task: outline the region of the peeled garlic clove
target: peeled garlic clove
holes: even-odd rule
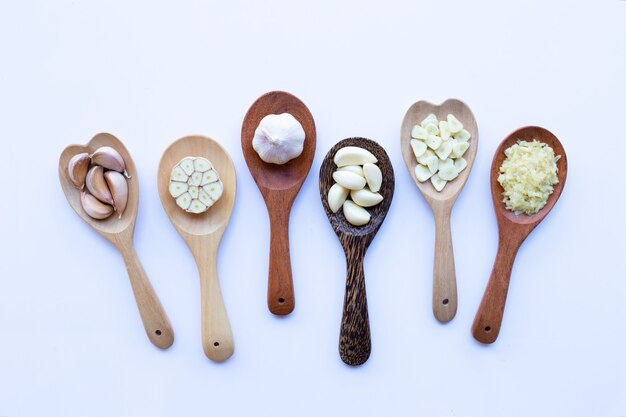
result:
[[[192,198],[193,199],[198,199],[199,190],[197,186],[189,186],[188,191]]]
[[[465,129],[461,129],[460,131],[454,134],[454,137],[457,141],[462,142],[466,142],[471,138],[471,134],[466,130]]]
[[[444,180],[440,178],[438,174],[434,174],[430,179],[433,186],[437,191],[441,191],[445,186],[447,182],[447,181]]]
[[[192,213],[197,214],[201,213],[207,210],[207,206],[197,199],[193,199],[190,204],[187,210],[187,211]]]
[[[433,124],[431,123],[437,124],[438,122],[437,118],[435,114],[431,113],[425,119],[424,118],[420,124],[424,129],[428,124]]]
[[[459,142],[454,145],[454,146],[452,150],[452,155],[453,153],[454,157],[458,158],[462,157],[469,147],[469,143],[467,142]]]
[[[451,135],[451,133],[448,126],[448,122],[446,121],[440,121],[439,124],[439,129],[440,137],[445,141],[449,139]]]
[[[170,181],[188,182],[189,177],[185,172],[180,166],[176,166],[172,171],[171,178],[170,176]]]
[[[103,203],[90,194],[82,190],[81,195],[81,205],[86,213],[92,218],[99,220],[105,219],[109,217],[113,212],[113,207],[109,205]]]
[[[431,173],[434,174],[437,172],[439,165],[439,158],[434,155],[428,159],[426,164]]]
[[[207,208],[213,205],[214,203],[214,199],[213,201],[203,188],[199,188],[198,196],[198,200],[200,200]]]
[[[348,146],[342,148],[337,151],[334,157],[334,162],[337,167],[341,167],[349,165],[362,165],[366,163],[377,163],[377,158],[373,154],[365,149],[359,147],[353,146]]]
[[[169,188],[170,195],[175,198],[177,198],[184,193],[188,191],[189,187],[190,186],[186,183],[180,182],[174,182],[174,181],[170,183]]]
[[[417,158],[418,163],[422,164],[423,165],[427,165],[427,162],[432,158],[437,158],[437,157],[433,151],[429,149],[427,149],[421,156]]]
[[[415,175],[419,182],[423,182],[427,180],[433,175],[429,169],[425,166],[418,164],[415,167]]]
[[[203,158],[195,158],[194,163],[194,171],[203,173],[211,169],[212,165],[207,159]]]
[[[353,202],[362,207],[370,207],[374,206],[378,204],[383,200],[383,196],[381,194],[373,192],[366,188],[350,192],[350,196]]]
[[[410,144],[413,150],[414,156],[415,154],[416,159],[423,155],[426,151],[428,147],[427,146],[424,142],[415,139],[411,139]]]
[[[380,169],[377,165],[371,163],[367,163],[363,165],[363,170],[367,184],[369,188],[372,192],[377,192],[380,190],[382,183],[382,173]]]
[[[176,202],[178,206],[187,211],[190,205],[192,200],[191,195],[187,192],[185,192],[177,198],[176,197]]]
[[[427,146],[434,150],[435,150],[440,146],[442,142],[441,138],[433,134],[429,135],[425,142]]]
[[[335,213],[341,208],[347,197],[350,191],[338,184],[334,184],[334,185],[330,187],[328,194],[328,203],[330,208],[333,213]]]
[[[339,168],[338,167],[338,171],[347,171],[352,172],[363,177],[364,177],[363,169],[361,166],[357,165],[350,165]]]
[[[86,177],[91,160],[88,153],[81,153],[73,156],[70,160],[68,164],[68,171],[69,177],[75,187],[82,190],[85,184]]]
[[[221,182],[215,182],[206,185],[202,187],[212,200],[217,201],[222,196],[223,192],[223,186]]]
[[[128,200],[128,186],[127,179],[120,173],[116,171],[108,171],[103,174],[112,196],[114,210],[118,212],[118,217],[121,218],[126,208]]]
[[[349,171],[335,171],[332,176],[336,183],[347,189],[352,190],[360,190],[365,186],[366,182],[365,178],[354,173]]]
[[[448,127],[451,133],[456,133],[462,130],[463,126],[461,122],[453,115],[452,114],[448,114],[447,119],[448,123]]]
[[[464,169],[465,169],[467,165],[467,161],[464,158],[460,157],[454,160],[454,166],[457,172],[459,173]]]
[[[126,170],[126,166],[124,160],[119,152],[108,146],[104,146],[97,149],[91,156],[92,164],[100,166],[104,168],[122,173],[128,178],[130,178]]]
[[[343,205],[343,213],[347,221],[353,225],[358,226],[367,224],[370,220],[371,216],[368,211],[353,202],[349,200],[346,200]]]
[[[439,133],[439,131],[436,120],[435,122],[429,123],[425,126],[425,129],[429,136],[430,135],[438,135]]]
[[[98,166],[94,166],[88,171],[85,182],[87,188],[92,195],[102,202],[112,205],[114,204],[112,196],[104,177],[104,170],[102,166]]]
[[[426,130],[421,126],[420,125],[416,125],[412,128],[411,135],[412,138],[425,140],[427,138],[428,134]]]
[[[194,158],[190,157],[187,157],[180,161],[178,165],[185,173],[186,175],[191,176],[194,172]]]
[[[437,174],[441,179],[446,181],[450,181],[454,179],[458,176],[458,173],[454,166],[453,159],[448,159],[439,163],[439,169]]]
[[[205,185],[219,180],[218,176],[215,170],[211,169],[203,173],[202,179],[200,185],[204,186]]]
[[[187,183],[191,186],[200,186],[201,182],[202,182],[203,174],[200,172],[194,171],[191,175]]]
[[[271,114],[264,117],[260,122],[255,132],[252,142],[253,148],[264,162],[278,164],[284,164],[297,157],[302,153],[306,134],[300,122],[292,115],[288,113]]]
[[[441,160],[445,160],[449,156],[453,149],[454,143],[451,141],[446,141],[441,143],[441,145],[434,151]]]

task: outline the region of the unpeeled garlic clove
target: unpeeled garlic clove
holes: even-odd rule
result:
[[[358,226],[367,224],[370,220],[371,216],[368,211],[356,204],[350,200],[346,200],[343,205],[343,213],[347,221],[353,225]]]
[[[103,203],[87,192],[83,191],[81,193],[81,205],[86,213],[92,218],[99,220],[105,219],[111,216],[114,210],[112,206]]]
[[[410,142],[413,152],[416,158],[416,159],[423,155],[426,151],[428,147],[424,142],[419,140],[413,139],[411,139]]]
[[[463,125],[462,124],[454,115],[448,113],[447,118],[449,131],[453,134],[457,133],[463,129]]]
[[[353,146],[347,146],[342,148],[337,151],[334,157],[334,162],[337,167],[341,167],[349,165],[362,165],[366,163],[377,163],[377,158],[373,154],[365,149],[359,147]]]
[[[91,156],[92,163],[95,165],[98,165],[104,168],[122,173],[128,178],[130,177],[126,170],[125,162],[120,153],[111,147],[107,146],[104,146],[97,149]]]
[[[349,165],[347,166],[341,167],[336,170],[341,171],[349,171],[354,173],[363,177],[365,177],[362,166],[357,165]]]
[[[350,191],[338,184],[334,184],[334,185],[330,187],[327,198],[329,206],[332,212],[335,213],[341,208],[347,197]]]
[[[382,173],[380,169],[377,165],[371,163],[367,163],[363,165],[363,170],[366,181],[369,188],[372,192],[377,192],[380,190],[382,183]]]
[[[126,208],[128,200],[128,186],[127,179],[120,173],[116,171],[108,171],[103,174],[112,196],[114,209],[118,212],[118,217],[121,218]]]
[[[371,207],[376,205],[383,201],[383,197],[381,194],[373,192],[366,188],[350,192],[350,196],[353,202],[362,207]]]
[[[415,167],[415,175],[419,182],[423,182],[429,179],[433,174],[429,169],[429,168],[423,165],[419,164],[418,163]]]
[[[336,183],[350,190],[360,190],[365,186],[366,182],[365,178],[358,175],[352,172],[348,171],[335,171],[332,176]]]
[[[82,190],[84,188],[86,177],[91,160],[88,153],[79,153],[71,158],[68,164],[68,171],[69,177],[75,187]]]
[[[104,170],[102,166],[95,165],[88,171],[85,182],[87,188],[92,195],[96,198],[102,202],[107,204],[114,205],[113,198],[104,177]]]
[[[445,186],[447,182],[441,178],[440,178],[438,174],[433,174],[430,179],[433,186],[437,191],[441,191]]]

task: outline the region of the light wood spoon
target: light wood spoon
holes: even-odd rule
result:
[[[265,201],[269,215],[271,229],[267,301],[269,310],[275,315],[286,315],[292,312],[295,306],[295,302],[289,246],[289,218],[292,205],[309,172],[314,157],[316,142],[316,132],[314,120],[306,105],[296,97],[286,92],[274,91],[266,94],[257,99],[249,109],[244,119],[242,127],[241,140],[244,157],[251,173]],[[302,154],[283,165],[267,163],[262,160],[252,146],[252,139],[261,119],[267,115],[289,113],[300,122],[305,132],[304,148]]]
[[[129,153],[120,140],[108,133],[100,133],[95,136],[85,145],[71,145],[64,149],[59,160],[59,177],[62,188],[70,205],[83,220],[118,248],[123,257],[143,324],[148,337],[153,344],[162,349],[166,349],[172,345],[174,340],[174,334],[168,318],[138,258],[133,245],[133,237],[138,208],[139,192],[136,167]],[[103,146],[110,146],[120,153],[125,162],[128,173],[131,177],[128,181],[129,192],[127,206],[120,220],[116,212],[108,218],[103,220],[96,220],[92,218],[83,210],[80,200],[80,191],[74,186],[69,177],[68,170],[68,163],[74,155],[85,152],[93,154],[95,150]]]
[[[540,127],[531,126],[518,129],[501,142],[495,153],[491,168],[491,187],[493,202],[499,229],[499,241],[497,254],[489,281],[472,327],[472,333],[477,340],[483,343],[493,343],[497,339],[501,326],[513,264],[518,250],[525,239],[531,232],[549,213],[559,198],[565,184],[568,169],[566,153],[560,141],[549,131]],[[506,157],[504,151],[519,141],[531,141],[535,139],[549,145],[560,158],[557,162],[558,171],[557,176],[559,181],[556,185],[545,206],[538,213],[531,215],[521,214],[517,215],[505,208],[502,195],[503,189],[498,181],[501,166]]]
[[[354,366],[364,364],[371,354],[371,342],[363,262],[367,250],[384,220],[389,209],[393,197],[395,184],[394,172],[388,156],[382,147],[374,141],[363,138],[349,138],[341,141],[331,148],[321,164],[319,179],[320,197],[327,216],[344,249],[347,267],[346,288],[340,334],[339,349],[340,357],[346,364]],[[381,171],[383,178],[380,193],[383,197],[383,201],[379,204],[368,209],[371,215],[370,222],[362,226],[354,226],[347,221],[341,208],[334,214],[328,204],[328,191],[335,182],[332,177],[337,168],[333,160],[337,150],[347,146],[357,146],[367,150],[374,154],[378,160],[377,164]]]
[[[161,158],[158,171],[158,189],[162,204],[169,218],[192,252],[199,271],[201,292],[202,344],[206,356],[211,360],[220,362],[229,358],[234,353],[234,341],[219,283],[217,263],[219,245],[230,218],[234,205],[236,190],[236,175],[233,163],[227,151],[215,140],[201,136],[188,136],[175,141],[166,149]],[[206,158],[212,163],[225,187],[220,199],[204,213],[198,214],[188,213],[179,207],[169,192],[169,186],[172,168],[187,156]]]
[[[402,123],[400,144],[404,160],[412,178],[430,206],[433,212],[436,228],[432,302],[434,316],[441,322],[445,323],[453,319],[456,313],[458,304],[456,278],[450,222],[451,211],[456,200],[467,180],[472,168],[478,147],[478,128],[475,118],[468,106],[460,100],[454,99],[449,99],[440,105],[435,105],[425,101],[414,103],[408,110]],[[439,120],[446,120],[448,114],[453,114],[471,135],[469,142],[470,146],[463,156],[467,163],[467,167],[452,181],[448,182],[442,191],[438,192],[429,180],[422,183],[417,180],[414,171],[417,162],[410,144],[411,136],[411,131],[414,125],[421,123],[430,113],[434,113]]]

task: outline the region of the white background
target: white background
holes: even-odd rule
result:
[[[0,322],[0,416],[201,416],[427,415],[432,416],[626,416],[626,320],[624,151],[626,88],[626,1],[489,1],[265,1],[3,1],[0,6],[0,119],[4,186],[1,201]],[[195,132],[217,138],[232,155],[238,174],[236,206],[220,250],[219,274],[236,341],[236,354],[223,365],[205,359],[201,348],[198,274],[190,253],[167,219],[157,194],[156,175],[160,155],[172,140]],[[369,362],[356,369],[342,364],[337,349],[345,276],[343,251],[326,218],[318,197],[318,166],[332,144],[351,135],[373,138],[385,147],[395,167],[396,191],[389,215],[368,253],[365,264],[373,347]],[[569,176],[559,203],[522,246],[515,265],[502,331],[495,345],[483,346],[473,340],[469,330],[493,264],[498,237],[487,177],[494,150],[508,132],[528,124],[544,126],[561,138],[569,157]],[[263,200],[249,173],[240,148],[240,126],[247,108],[260,95],[275,88],[293,92],[309,106],[317,124],[318,140],[313,168],[292,209],[290,238],[297,307],[288,318],[273,317],[266,308],[269,224]],[[84,143],[101,130],[123,139],[138,167],[141,196],[135,243],[138,252],[175,329],[176,341],[167,352],[151,346],[141,324],[120,255],[70,210],[56,177],[58,156],[68,143]],[[399,146],[399,128],[406,109],[416,100],[442,101],[449,97],[461,98],[473,109],[479,125],[480,146],[472,174],[453,211],[452,222],[459,291],[459,311],[452,323],[440,325],[431,314],[431,281],[434,234],[432,214],[404,167]]]

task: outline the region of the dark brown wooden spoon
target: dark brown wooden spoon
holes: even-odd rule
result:
[[[395,184],[394,173],[389,157],[383,148],[376,142],[366,138],[349,138],[341,141],[331,148],[322,162],[319,179],[320,195],[327,216],[344,249],[347,266],[346,288],[340,334],[339,349],[340,357],[346,364],[354,366],[363,364],[369,358],[371,351],[371,343],[363,263],[366,252],[383,222],[390,206],[393,197]],[[347,146],[357,146],[367,150],[376,156],[383,178],[380,193],[384,198],[381,203],[368,209],[371,215],[371,219],[369,223],[363,226],[354,226],[347,221],[341,209],[334,214],[328,205],[328,191],[335,182],[332,177],[337,168],[333,160],[337,150]]]
[[[562,145],[555,135],[541,127],[530,126],[518,129],[501,142],[495,153],[491,168],[491,190],[499,231],[499,240],[498,249],[491,276],[473,324],[472,329],[473,336],[482,343],[493,343],[497,339],[501,326],[513,264],[518,250],[525,239],[531,232],[549,213],[559,198],[565,184],[568,169],[566,153]],[[506,157],[504,151],[519,141],[531,141],[535,139],[549,145],[560,158],[557,162],[559,184],[554,185],[554,190],[544,207],[538,213],[531,215],[521,214],[517,215],[505,208],[502,195],[503,189],[497,179],[499,175],[501,165]]]
[[[315,152],[316,140],[316,132],[314,120],[306,105],[296,97],[286,92],[274,91],[266,94],[257,99],[249,109],[243,121],[241,139],[244,157],[251,173],[265,201],[269,215],[271,228],[268,285],[268,308],[274,315],[285,315],[291,313],[295,306],[295,302],[289,248],[289,218],[292,205],[309,172]],[[262,160],[252,146],[254,134],[260,122],[266,115],[289,113],[300,122],[305,132],[304,148],[301,155],[282,165],[267,163]]]

